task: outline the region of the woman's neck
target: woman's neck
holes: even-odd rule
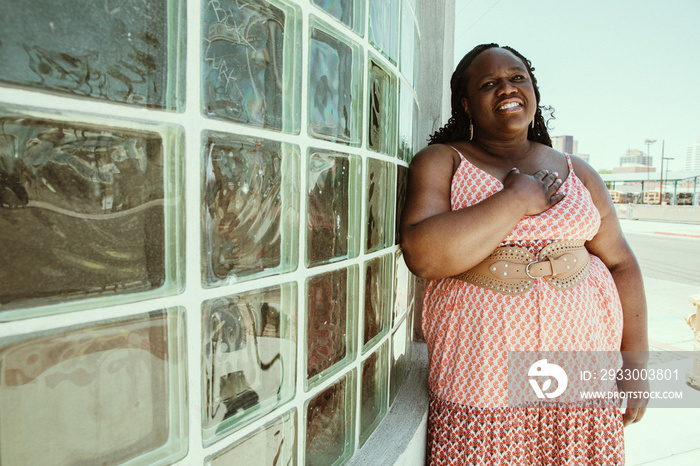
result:
[[[526,136],[505,140],[501,139],[497,140],[492,140],[485,138],[474,138],[472,142],[488,155],[511,161],[516,161],[527,157],[534,147],[533,141],[528,140]]]

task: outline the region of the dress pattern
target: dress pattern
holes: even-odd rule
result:
[[[592,255],[588,276],[571,290],[558,291],[544,280],[536,280],[531,291],[519,296],[510,296],[450,278],[431,281],[427,286],[423,309],[423,327],[430,359],[429,382],[431,394],[428,440],[429,464],[523,464],[607,464],[624,464],[621,414],[614,404],[564,405],[553,404],[507,407],[507,351],[619,351],[622,333],[622,308],[612,277],[600,259]],[[536,216],[525,216],[500,245],[524,247],[536,256],[543,247],[555,241],[593,239],[600,225],[600,215],[584,185],[574,172],[568,155],[569,174],[560,189],[566,196],[555,206]],[[499,180],[470,163],[460,154],[461,162],[452,180],[451,193],[451,209],[456,210],[476,204],[504,188]]]

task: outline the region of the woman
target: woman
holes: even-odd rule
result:
[[[629,402],[623,417],[615,402],[573,406],[545,404],[507,406],[507,351],[639,351],[638,356],[625,359],[627,367],[643,366],[647,344],[645,298],[639,265],[624,238],[605,185],[595,171],[581,159],[553,150],[541,109],[539,92],[530,62],[513,49],[489,44],[477,46],[462,59],[451,78],[452,118],[414,158],[410,166],[408,192],[401,223],[401,244],[408,267],[418,276],[429,279],[423,307],[423,326],[430,358],[429,464],[624,464],[623,426],[641,420],[644,404]]]

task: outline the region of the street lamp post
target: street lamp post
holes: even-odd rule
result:
[[[651,145],[657,141],[654,139],[647,139],[643,142],[646,144],[647,148],[647,181],[651,180],[650,179],[650,176],[651,162],[649,150]],[[644,203],[644,190],[642,190],[642,203]]]

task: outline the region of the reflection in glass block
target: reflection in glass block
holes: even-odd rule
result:
[[[415,59],[415,53],[419,47],[413,13],[409,5],[403,0],[401,15],[401,46],[400,69],[401,73],[411,85],[414,85]]]
[[[373,159],[368,157],[367,168],[367,198],[366,213],[367,217],[366,224],[366,252],[373,252],[389,246],[391,242],[391,235],[393,231],[391,217],[393,204],[390,204],[391,198],[390,194],[393,190],[393,164]]]
[[[360,412],[360,445],[364,444],[367,439],[375,429],[386,413],[387,405],[387,384],[388,380],[387,367],[387,357],[386,350],[388,343],[387,341],[374,353],[369,356],[362,364],[362,370]]]
[[[398,322],[406,313],[412,309],[414,298],[415,278],[406,265],[402,251],[399,248],[395,253],[394,288],[394,294],[393,323]]]
[[[264,415],[276,406],[292,398],[295,390],[296,345],[295,334],[297,292],[295,284],[287,284],[221,298],[213,299],[203,303],[203,403],[203,438],[206,445],[212,443],[213,439],[229,431],[235,426]]]
[[[0,464],[9,465],[118,464],[137,458],[143,464],[171,464],[184,456],[187,449],[185,375],[187,366],[184,351],[184,309],[173,308],[115,321],[85,324],[81,327],[65,328],[27,336],[0,339]]]
[[[374,46],[394,64],[398,63],[399,45],[400,36],[399,31],[399,12],[401,4],[401,0],[370,0],[369,25],[369,40]]]
[[[354,372],[350,372],[309,401],[306,407],[306,457],[305,464],[312,466],[325,466],[342,464],[353,454],[354,438],[354,389]]]
[[[394,156],[396,133],[396,123],[395,116],[397,112],[396,81],[395,77],[381,66],[374,59],[370,59],[369,66],[368,91],[369,95],[368,116],[368,147],[372,150],[389,155]]]
[[[354,355],[354,332],[355,322],[354,318],[356,305],[352,298],[357,292],[357,267],[351,267],[332,271],[307,279],[307,308],[306,349],[307,385],[332,372],[331,368],[338,368],[342,363],[351,359]]]
[[[392,351],[391,364],[390,383],[389,406],[393,403],[406,377],[408,368],[410,341],[408,331],[408,319],[406,319],[397,328],[392,336]]]
[[[364,22],[365,0],[311,0],[314,4],[353,30],[362,37],[364,34]]]
[[[399,134],[398,151],[398,157],[405,162],[410,162],[416,150],[414,140],[417,133],[418,115],[418,110],[414,99],[412,90],[403,82],[401,84],[399,98],[399,119],[398,130]]]
[[[297,146],[265,139],[211,132],[205,132],[203,136],[204,182],[202,215],[203,227],[203,283],[207,286],[223,285],[227,280],[239,280],[279,273],[296,269],[298,253],[298,218],[299,152]]]
[[[399,229],[402,212],[405,204],[405,199],[408,177],[408,168],[404,166],[398,165],[396,167],[396,198],[395,221],[395,244],[400,244],[400,229]]]
[[[46,1],[36,0],[30,4],[23,0],[3,0],[0,23],[0,81],[27,87],[129,104],[178,110],[184,107],[184,45],[185,39],[184,14],[185,2],[161,0],[104,0],[96,2],[80,0]]]
[[[362,85],[362,54],[360,48],[344,38],[337,37],[323,29],[319,21],[311,20],[309,54],[309,132],[313,137],[359,146],[361,141],[360,125],[362,114],[362,99],[360,98]]]
[[[391,289],[392,283],[393,254],[387,254],[367,261],[365,267],[365,291],[363,345],[365,350],[369,347],[371,341],[377,337],[385,334],[389,325],[389,311],[392,307],[393,293]]]
[[[172,209],[167,204],[175,205],[171,175],[179,148],[175,139],[179,136],[175,128],[168,128],[161,134],[152,131],[115,128],[77,122],[54,121],[30,117],[8,115],[0,118],[0,220],[5,226],[0,229],[3,269],[12,273],[3,274],[0,303],[12,307],[48,304],[91,296],[131,293],[161,288],[176,271],[172,267],[176,258],[170,257],[173,236]]]
[[[310,149],[307,176],[307,219],[309,229],[307,235],[307,266],[314,266],[356,256],[358,252],[359,240],[359,228],[357,216],[360,197],[358,190],[360,165],[357,156]]]
[[[205,116],[289,132],[298,132],[300,125],[300,51],[298,45],[301,39],[299,8],[285,3],[251,0],[245,2],[218,0],[203,0],[202,48],[202,94]]]
[[[293,409],[253,432],[253,433],[236,442],[230,447],[209,457],[205,462],[205,466],[253,465],[258,466],[270,466],[285,465],[292,466],[296,464],[297,451],[296,418],[297,420],[296,410]]]

